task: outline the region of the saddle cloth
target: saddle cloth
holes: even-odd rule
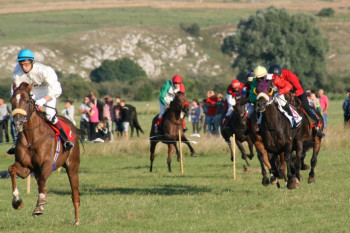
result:
[[[59,118],[57,118],[62,127],[66,134],[69,141],[71,141],[75,139],[75,136],[67,125]],[[50,127],[54,130],[56,136],[56,140],[58,140],[58,136],[60,135],[60,132],[58,128],[54,125],[50,123],[49,122]]]

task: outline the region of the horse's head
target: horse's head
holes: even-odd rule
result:
[[[13,117],[15,126],[17,131],[19,132],[23,131],[23,125],[29,118],[35,109],[35,103],[30,94],[31,88],[32,90],[32,86],[27,83],[21,83],[19,87],[18,88],[14,82],[12,89],[13,87],[13,94],[11,98],[12,110],[11,116]]]
[[[185,113],[185,115],[189,115],[188,114],[190,110],[190,105],[185,94],[181,92],[177,92],[179,93],[176,93],[174,100],[170,103],[170,107],[174,110],[180,112],[182,112],[181,111]]]
[[[254,90],[257,95],[257,103],[256,108],[257,106],[257,111],[262,112],[264,112],[267,106],[272,103],[273,97],[273,90],[272,85],[268,82],[264,80],[260,81],[256,89]]]

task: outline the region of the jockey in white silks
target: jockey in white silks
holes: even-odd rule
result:
[[[45,111],[47,119],[58,128],[60,132],[60,136],[64,142],[63,144],[68,151],[75,145],[68,140],[67,136],[58,120],[56,116],[56,108],[57,98],[61,95],[62,91],[61,85],[55,72],[54,69],[38,62],[35,62],[34,55],[30,50],[24,49],[19,52],[17,61],[19,61],[15,68],[12,74],[13,81],[17,87],[23,82],[25,82],[33,86],[31,93],[36,105],[41,109],[44,105],[46,106]]]

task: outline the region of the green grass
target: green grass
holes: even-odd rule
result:
[[[212,9],[166,9],[144,8],[115,8],[111,9],[72,10],[28,13],[4,14],[0,15],[0,22],[2,22],[0,29],[6,36],[0,37],[1,44],[28,43],[49,43],[61,41],[75,33],[104,28],[111,28],[127,26],[131,27],[139,25],[168,28],[179,28],[179,23],[183,22],[189,24],[198,23],[201,28],[205,28],[223,24],[237,22],[243,17],[247,17],[253,13],[253,10]]]
[[[128,141],[120,140],[114,143],[96,144],[85,144],[85,149],[81,156],[80,177],[80,186],[81,200],[80,217],[81,225],[77,227],[72,226],[74,219],[73,205],[71,204],[69,182],[63,168],[62,173],[54,172],[47,181],[48,203],[45,207],[44,215],[37,217],[31,217],[37,198],[36,185],[32,178],[32,194],[26,194],[26,180],[17,179],[19,191],[24,202],[23,210],[17,211],[11,208],[11,181],[7,179],[0,179],[0,232],[347,232],[350,225],[348,221],[348,208],[350,200],[348,173],[348,166],[350,159],[348,155],[350,131],[342,129],[342,112],[340,108],[342,101],[331,101],[329,113],[329,127],[319,155],[316,171],[316,182],[313,186],[307,184],[308,171],[302,171],[301,187],[291,191],[286,188],[278,189],[274,186],[262,187],[258,160],[254,157],[247,172],[242,171],[243,162],[237,152],[237,180],[233,181],[233,171],[227,146],[221,138],[208,139],[203,135],[194,146],[198,154],[197,158],[190,157],[188,148],[184,146],[184,175],[181,174],[179,164],[174,156],[172,166],[173,172],[168,174],[166,162],[166,146],[160,143],[157,147],[153,173],[149,173],[149,142],[147,137],[152,114],[147,112],[145,103],[132,103],[138,107],[142,126],[146,129],[146,134]],[[5,170],[13,161],[13,157],[5,154],[9,145],[0,145],[0,171]],[[310,152],[306,158],[309,163]],[[156,107],[154,102],[150,108]]]

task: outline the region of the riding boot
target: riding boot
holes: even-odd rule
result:
[[[63,141],[63,143],[64,147],[68,150],[71,150],[74,146],[74,144],[70,141],[69,141],[67,136],[63,128],[60,128],[59,131],[60,131],[60,135],[59,135]]]
[[[292,117],[292,124],[294,128],[298,128],[299,127],[301,122],[299,122],[297,123],[294,118],[293,114],[290,108],[289,104],[287,104],[282,107],[285,111],[286,111],[288,115]]]
[[[227,116],[225,116],[222,121],[222,125],[224,129],[230,128],[228,127],[229,123],[229,119],[231,119]]]
[[[316,132],[317,136],[321,139],[325,137],[325,135],[321,128],[317,127],[315,127]]]
[[[159,118],[158,118],[156,123],[155,126],[155,133],[160,133],[159,127],[160,127],[161,122],[163,118],[161,117]]]
[[[7,152],[7,154],[8,154],[10,155],[15,154],[15,147],[10,148]]]

